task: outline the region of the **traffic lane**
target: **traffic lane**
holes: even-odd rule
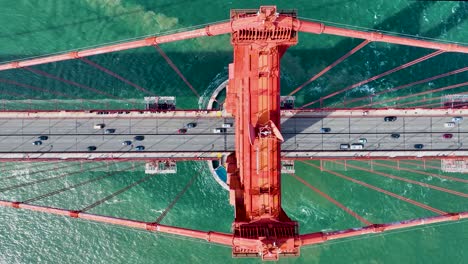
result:
[[[133,136],[121,135],[99,135],[61,136],[60,137],[50,136],[48,140],[42,141],[42,145],[36,146],[31,144],[38,139],[34,136],[0,136],[0,140],[8,139],[8,144],[0,144],[0,151],[5,152],[27,152],[44,151],[65,152],[86,151],[88,146],[96,146],[98,150],[107,151],[127,151],[133,147],[123,146],[122,142],[126,140],[131,140],[134,147],[138,145],[145,145],[145,150],[156,151],[222,151],[227,146],[233,148],[233,141],[224,143],[225,136],[221,134],[213,135],[187,135],[147,135],[143,141],[134,141]]]

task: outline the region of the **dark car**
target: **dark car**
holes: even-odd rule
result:
[[[48,136],[42,135],[43,136],[39,136],[38,139],[41,140],[48,140]]]
[[[139,141],[143,141],[145,137],[140,135],[139,136],[135,136],[134,139],[134,140]]]
[[[197,125],[197,123],[193,122],[189,123],[186,124],[186,128],[195,128]]]
[[[443,138],[446,139],[451,139],[453,136],[453,134],[452,134],[446,133],[448,134],[443,134]]]
[[[94,151],[98,148],[95,146],[88,146],[87,149],[89,151]]]
[[[179,129],[178,132],[180,134],[185,134],[187,131],[187,129],[183,128],[181,129]]]
[[[31,144],[34,145],[38,146],[36,145],[42,145],[42,141],[35,141]]]
[[[415,144],[414,147],[416,149],[423,149],[424,145],[422,144]]]
[[[122,145],[127,146],[131,145],[133,143],[130,141],[124,141],[123,140]]]
[[[141,145],[137,146],[134,148],[138,151],[142,151],[145,150],[145,147]]]
[[[392,138],[396,139],[400,138],[400,134],[396,133],[392,133],[391,136]]]
[[[386,116],[388,117],[384,117],[384,121],[387,122],[393,122],[397,120],[397,117],[395,116]]]
[[[330,128],[321,128],[321,133],[328,133],[332,130]]]
[[[114,129],[106,129],[105,132],[105,134],[111,134],[115,133],[116,130]]]

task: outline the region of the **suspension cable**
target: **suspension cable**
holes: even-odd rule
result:
[[[376,162],[372,163],[375,165],[377,165],[382,167],[386,167],[388,168],[402,170],[424,175],[439,178],[446,179],[459,182],[468,183],[468,180],[446,176],[425,172],[414,170],[413,169],[397,167],[389,165]],[[405,164],[415,165],[417,165],[413,163],[407,163]],[[406,163],[402,161],[400,161],[403,163]]]
[[[310,83],[317,79],[327,72],[340,63],[364,47],[369,43],[372,42],[369,40],[364,40],[364,41],[347,53],[331,64],[318,73],[307,81],[298,87],[293,91],[289,94],[290,97],[299,91],[304,87]]]
[[[325,169],[321,169],[324,171],[334,175],[341,178],[351,181],[355,183],[366,187],[377,191],[388,195],[398,199],[412,204],[425,209],[429,210],[438,214],[441,215],[447,214],[448,213],[416,201],[396,194],[366,183],[355,179],[336,172]],[[301,161],[302,162],[310,166],[320,169],[320,167],[310,163]]]
[[[358,220],[367,225],[372,225],[372,223],[367,220],[350,209],[341,203],[331,197],[325,193],[324,193],[301,178],[294,174],[291,174],[287,173],[291,176],[302,183],[306,186],[320,195],[340,208],[345,211],[349,214],[354,217]]]
[[[383,94],[396,91],[399,90],[412,86],[419,84],[424,83],[448,76],[467,71],[468,67],[464,67],[464,68],[459,69],[442,74],[428,78],[414,82],[396,87],[380,92],[367,96],[361,97],[346,101],[346,104],[352,103],[354,102],[363,100],[370,97],[374,97]],[[352,108],[356,108],[358,107],[354,107]]]
[[[114,72],[84,57],[81,57],[77,59],[79,59],[84,62],[118,79],[124,82],[149,95],[155,95],[144,88],[128,80]]]
[[[29,203],[45,198],[55,195],[56,195],[69,190],[74,189],[87,184],[105,179],[114,176],[118,173],[131,168],[132,166],[126,168],[108,173],[102,176],[91,179],[60,189],[51,192],[38,196],[22,201],[21,203]]]
[[[1,177],[0,180],[0,181],[15,178],[23,177],[25,176],[24,174],[20,174],[18,175],[14,175],[5,177]],[[46,169],[40,170],[39,171],[35,171],[26,175],[30,176],[40,173],[52,170],[49,168]],[[76,165],[77,164],[73,164],[65,166],[58,168],[54,168],[54,170],[60,169],[60,170],[68,168]],[[55,165],[60,163],[62,162],[57,162],[52,164],[56,164]]]
[[[448,189],[437,186],[408,179],[389,174],[381,172],[375,171],[370,170],[362,167],[356,166],[347,163],[346,166],[360,170],[368,172],[385,177],[394,179],[414,184],[419,185],[423,187],[429,188],[451,194],[467,198],[468,194]],[[334,162],[341,165],[345,165],[346,164],[337,161],[332,161]]]
[[[144,177],[137,181],[103,198],[99,200],[94,203],[89,205],[78,211],[79,212],[84,212],[88,211],[93,208],[103,203],[132,188],[150,179],[155,176],[157,175],[155,174],[151,174],[151,175]]]
[[[153,45],[154,47],[166,61],[170,66],[179,76],[184,82],[192,91],[199,99],[200,97],[200,96],[196,90],[194,88],[188,81],[178,68],[173,62],[161,48],[157,45]]]
[[[79,87],[92,92],[110,97],[118,100],[122,100],[128,103],[133,104],[133,102],[127,100],[110,94],[82,84],[80,84],[76,82],[64,79],[55,75],[50,74],[46,72],[28,67],[24,67],[22,68],[33,73],[57,80],[74,86]]]
[[[445,52],[443,51],[440,50],[433,52],[424,56],[409,62],[392,69],[380,74],[374,76],[365,80],[359,82],[347,87],[340,90],[332,93],[319,99],[306,104],[301,107],[303,108],[309,106],[318,102],[323,102],[323,100],[330,98],[347,91],[363,85],[380,78],[388,75],[416,64],[431,58],[441,54]]]
[[[34,181],[23,183],[5,187],[4,188],[0,188],[0,192],[8,191],[11,190],[19,188],[36,184],[48,181],[55,179],[59,179],[63,178],[80,173],[82,173],[81,169],[80,171],[71,172],[60,175],[47,178],[39,179]],[[106,166],[106,164],[103,165],[91,168],[92,169],[97,169]]]
[[[200,171],[194,175],[184,187],[176,196],[172,201],[166,208],[162,213],[155,221],[154,223],[160,224],[170,210],[174,207],[177,202],[193,184],[194,183],[196,178],[200,175]]]
[[[397,101],[408,98],[427,94],[431,94],[437,92],[453,89],[460,87],[467,86],[468,82],[463,82],[465,83],[461,83],[457,84],[429,90],[424,92],[416,93],[405,96],[393,98],[377,102],[370,103],[363,106],[361,107],[366,107],[370,106],[383,104],[388,102]],[[412,104],[417,102],[419,101],[411,101],[413,102],[398,104],[399,105]]]

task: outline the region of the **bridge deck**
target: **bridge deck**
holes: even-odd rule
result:
[[[213,129],[221,126],[224,122],[232,122],[232,119],[219,117],[215,115],[208,118],[203,117],[177,118],[157,118],[102,115],[77,118],[67,117],[57,117],[43,118],[27,117],[23,118],[5,117],[4,113],[0,113],[0,159],[23,158],[27,154],[31,157],[54,158],[96,158],[109,156],[125,158],[188,158],[203,157],[217,158],[220,153],[228,153],[234,151],[234,128],[228,128],[226,134],[214,134]],[[440,114],[432,117],[414,115],[409,111],[394,122],[384,122],[382,116],[371,113],[367,115],[338,115],[334,114],[324,117],[312,117],[304,112],[295,115],[289,118],[282,118],[282,131],[285,141],[282,145],[282,155],[299,158],[314,157],[318,158],[368,156],[378,157],[391,156],[437,156],[444,155],[467,156],[468,147],[468,119],[452,128],[444,128],[444,123],[450,121],[453,113],[448,114],[444,111],[438,110]],[[358,143],[360,138],[367,138],[364,150],[350,151],[339,150],[340,144]],[[93,129],[93,124],[104,123],[106,127],[116,129],[115,134],[104,134],[104,129],[99,130]],[[190,122],[197,122],[197,127],[188,130],[187,134],[178,134],[177,130]],[[38,135],[48,135],[49,139],[40,146],[32,146]],[[144,135],[146,140],[139,142],[133,140],[134,135]],[[137,153],[133,148],[138,145],[145,145],[145,151]],[[97,151],[91,154],[87,151],[87,146],[96,145]],[[122,146],[123,140],[132,140],[134,146]],[[414,144],[424,144],[425,148],[421,151],[414,149]],[[319,133],[323,126],[331,129],[331,133]],[[450,139],[445,139],[441,136],[447,132],[454,136]],[[400,139],[391,138],[390,133],[400,133]]]

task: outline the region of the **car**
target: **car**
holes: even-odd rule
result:
[[[139,136],[135,136],[134,139],[134,140],[138,141],[142,141],[146,138],[144,136],[138,135]]]
[[[48,136],[42,135],[37,138],[40,140],[48,140]]]
[[[456,123],[460,123],[463,119],[463,117],[457,116],[458,117],[454,117],[453,116],[452,121]]]
[[[424,147],[424,145],[422,144],[415,144],[414,147],[416,149],[423,149]]]
[[[124,141],[123,140],[122,145],[127,146],[131,145],[132,143],[132,141],[126,140],[128,141]]]
[[[98,148],[95,146],[88,146],[87,149],[89,151],[94,151]]]
[[[446,133],[448,134],[443,134],[442,138],[443,137],[445,139],[451,139],[453,136],[453,134]]]
[[[182,128],[178,130],[178,134],[183,134],[187,133],[187,129],[183,128]]]
[[[197,125],[197,123],[193,122],[189,123],[187,123],[185,127],[188,128],[195,128]]]
[[[350,145],[348,144],[340,144],[340,149],[344,150],[345,149],[349,149],[350,147]]]
[[[400,138],[400,134],[396,133],[392,133],[391,136],[392,138],[396,139]]]
[[[447,128],[451,128],[455,127],[455,122],[447,122],[443,125]]]
[[[233,123],[223,123],[222,126],[222,128],[232,128],[233,127]]]
[[[387,122],[393,122],[397,120],[397,117],[395,116],[386,116],[388,117],[384,117],[384,121]]]
[[[213,133],[225,133],[226,132],[226,128],[215,128],[214,130],[213,128]]]
[[[355,143],[351,144],[351,149],[363,149],[364,145],[359,143]]]
[[[35,141],[31,144],[37,146],[38,145],[42,145],[42,141]]]
[[[365,138],[361,138],[360,137],[359,142],[363,144],[367,143],[367,139]]]
[[[145,149],[145,147],[141,145],[138,146],[137,147],[136,145],[135,150],[140,151],[146,150]]]
[[[103,123],[99,124],[96,124],[92,127],[95,129],[101,129],[105,127],[105,124],[101,124]]]
[[[320,132],[323,133],[328,133],[332,130],[329,128],[321,128]]]
[[[106,129],[105,132],[105,134],[111,134],[115,133],[116,129]]]

